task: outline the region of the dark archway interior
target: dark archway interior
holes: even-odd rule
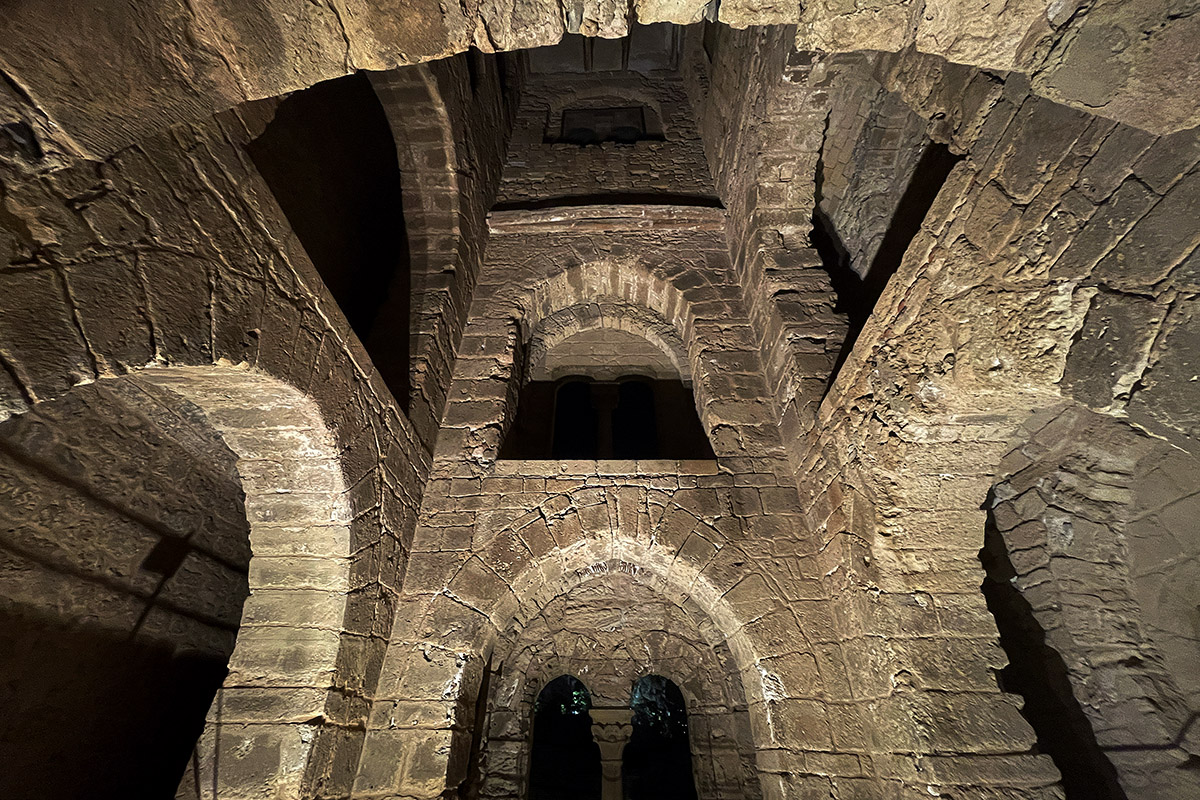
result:
[[[399,403],[406,407],[409,391],[409,327],[411,284],[409,253],[403,214],[400,174],[394,139],[384,110],[364,73],[355,73],[294,93],[280,104],[273,120],[247,149],[310,258]]]
[[[633,688],[631,706],[634,712],[632,737],[624,749],[622,774],[623,792],[626,800],[697,800],[688,735],[686,708],[682,693],[672,681],[656,674],[638,679]]]
[[[205,716],[227,672],[226,659],[211,654],[178,652],[173,644],[63,623],[55,618],[0,611],[0,652],[22,655],[5,660],[0,677],[0,697],[7,722],[0,726],[0,752],[4,753],[0,779],[0,795],[9,800],[21,798],[87,798],[173,797],[205,722]]]
[[[585,377],[572,377],[557,381],[532,381],[523,388],[514,422],[500,451],[500,457],[506,459],[714,459],[713,450],[697,414],[690,388],[679,380],[653,380],[637,376],[627,376],[615,381],[594,381]]]
[[[549,682],[542,690],[535,702],[529,788],[529,800],[599,800],[601,793],[601,767],[599,746],[593,740],[589,712],[591,705],[590,696],[585,686],[576,678],[564,675]]]
[[[998,675],[1001,690],[1021,695],[1025,701],[1021,712],[1036,733],[1038,749],[1051,757],[1061,774],[1067,800],[1127,800],[1114,767],[1097,742],[1093,729],[1073,693],[1065,663],[1059,653],[1046,642],[1045,632],[1035,617],[1031,606],[1011,581],[1017,574],[1011,563],[1003,537],[996,528],[989,513],[984,546],[978,554],[987,574],[981,588],[999,631],[1001,644],[1010,662]]]
[[[249,531],[235,457],[197,411],[165,392],[99,383],[77,388],[69,395],[0,425],[0,653],[7,654],[0,664],[0,798],[173,797],[205,723],[206,714],[225,676],[248,591]]]

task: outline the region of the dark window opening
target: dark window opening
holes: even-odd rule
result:
[[[623,754],[622,783],[625,800],[697,800],[688,735],[686,708],[682,694],[675,684],[662,676],[651,675],[639,679],[634,686],[631,702],[633,711],[632,734]]]
[[[409,381],[410,268],[396,149],[387,117],[366,75],[359,73],[315,85],[285,98],[263,133],[248,146],[249,154],[271,190],[316,269],[398,402],[407,408]]]
[[[600,751],[592,736],[592,723],[589,713],[591,706],[590,696],[585,686],[575,678],[565,675],[548,682],[535,701],[529,787],[529,800],[562,800],[568,798],[583,800],[600,800],[602,781]]]
[[[652,380],[636,376],[629,376],[613,382],[594,381],[583,377],[567,378],[559,382],[533,381],[523,386],[515,420],[500,451],[501,459],[601,460],[606,459],[711,459],[715,457],[707,436],[696,412],[690,388],[678,380]]]
[[[567,382],[559,386],[555,398],[552,454],[556,457],[567,459],[585,459],[598,453],[599,425],[599,415],[592,401],[592,385],[588,382],[578,380]]]
[[[818,163],[817,206],[813,219],[812,242],[830,276],[837,298],[836,310],[848,315],[849,326],[844,343],[828,382],[832,384],[891,277],[899,268],[905,254],[949,174],[962,157],[952,153],[945,144],[930,142],[926,147],[898,204],[879,248],[865,276],[861,277],[851,268],[847,251],[840,240],[833,223],[820,207],[823,164]]]
[[[1021,695],[1025,702],[1021,712],[1036,734],[1038,750],[1051,758],[1060,771],[1067,800],[1126,800],[1126,795],[1119,783],[1116,770],[1096,741],[1093,729],[1073,693],[1066,666],[1060,654],[1046,643],[1045,631],[1035,617],[1032,608],[1011,581],[1017,574],[1011,563],[1003,538],[996,528],[989,511],[984,547],[978,554],[987,574],[981,588],[999,631],[1001,644],[1010,662],[998,673],[1001,690]]]
[[[622,144],[632,144],[639,141],[654,140],[661,141],[663,137],[648,130],[646,108],[637,106],[629,107],[569,109],[563,111],[559,137],[549,140],[582,146],[611,142]]]

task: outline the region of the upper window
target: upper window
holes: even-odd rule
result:
[[[500,457],[506,459],[541,459],[594,460],[619,459],[712,459],[714,455],[695,408],[690,388],[679,380],[652,380],[637,376],[625,376],[615,381],[598,381],[582,376],[572,376],[556,382],[532,380],[523,387],[515,419],[501,450]]]
[[[629,144],[645,140],[663,140],[661,134],[650,132],[647,123],[648,116],[646,108],[639,106],[565,109],[562,114],[560,134],[554,141],[582,146],[610,142]]]

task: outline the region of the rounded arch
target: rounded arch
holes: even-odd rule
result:
[[[446,314],[445,276],[459,271],[461,242],[464,229],[462,187],[459,180],[458,154],[450,112],[444,99],[438,75],[445,67],[420,64],[369,74],[391,128],[399,166],[404,231],[407,238],[410,269],[408,292],[409,372],[412,383],[410,416],[420,416],[423,428],[435,427],[440,409],[429,408],[427,398],[438,396],[438,388],[448,376],[448,368],[433,353],[447,326],[436,323]]]
[[[314,760],[326,757],[314,745],[328,724],[327,705],[336,688],[350,580],[350,505],[337,446],[315,401],[282,381],[247,368],[147,368],[125,379],[144,381],[172,392],[198,407],[237,457],[237,469],[245,492],[251,551],[248,596],[229,666],[229,674],[211,707],[192,767],[200,787],[211,786],[215,797],[246,792],[246,766],[253,764],[265,772],[250,779],[253,786],[270,785],[290,796],[307,796],[312,775],[323,770]]]
[[[773,413],[766,399],[766,381],[759,354],[745,329],[721,328],[719,344],[711,335],[730,306],[739,303],[732,286],[712,283],[720,278],[680,265],[663,263],[665,256],[657,253],[650,260],[639,258],[588,261],[559,270],[526,289],[510,293],[502,290],[497,299],[515,304],[524,340],[562,310],[597,302],[635,310],[632,315],[661,319],[665,326],[653,329],[664,342],[675,337],[666,335],[673,329],[685,353],[696,409],[714,452],[719,457],[743,456],[750,448],[763,458],[783,457]],[[738,373],[738,387],[731,386],[731,374]],[[758,394],[751,389],[758,384],[764,389]],[[504,430],[505,422],[497,419],[497,427]]]
[[[531,331],[560,309],[583,305],[604,298],[649,309],[675,328],[682,341],[688,341],[692,319],[690,304],[683,291],[664,275],[657,275],[638,259],[588,261],[571,266],[546,277],[515,300],[524,315],[524,322]]]
[[[580,675],[591,691],[594,704],[607,709],[630,707],[633,686],[649,675],[667,675],[681,689],[688,715],[698,723],[692,740],[696,781],[705,795],[738,798],[759,796],[748,708],[731,652],[719,634],[702,617],[699,607],[678,605],[644,582],[647,573],[623,562],[594,565],[571,586],[540,609],[537,616],[523,626],[515,621],[496,641],[491,657],[494,671],[489,693],[485,759],[496,767],[486,773],[484,786],[523,782],[527,752],[524,747],[539,686],[556,674]]]
[[[48,551],[25,553],[63,585],[60,594],[76,598],[75,606],[40,604],[35,585],[14,584],[9,605],[26,607],[43,629],[60,624],[108,633],[128,622],[127,638],[114,645],[118,650],[141,641],[182,654],[201,653],[220,672],[212,686],[216,698],[190,710],[197,717],[185,748],[200,735],[181,787],[186,796],[249,796],[269,786],[276,797],[307,797],[312,773],[325,771],[318,742],[327,732],[327,705],[337,683],[350,578],[349,505],[337,448],[314,401],[289,385],[255,370],[226,367],[157,367],[77,386],[58,399],[39,402],[0,426],[0,447],[24,479],[33,475],[45,485],[62,485],[64,524],[42,540]],[[71,536],[70,529],[102,512],[112,521],[96,525],[86,540]],[[191,706],[170,701],[157,712],[172,725],[192,726],[175,712]],[[18,531],[41,523],[18,505],[13,522]]]
[[[548,373],[547,361],[557,346],[578,335],[608,330],[620,331],[642,338],[668,359],[676,377],[688,384],[692,380],[686,350],[677,331],[659,315],[644,307],[598,297],[592,302],[568,307],[555,312],[540,321],[536,328],[529,331],[526,347],[526,379],[541,375],[545,378],[559,377]],[[661,374],[656,374],[651,377],[668,377]]]

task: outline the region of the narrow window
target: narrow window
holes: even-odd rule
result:
[[[623,787],[625,800],[697,800],[688,735],[686,707],[682,693],[673,682],[663,676],[649,675],[638,680],[634,685],[631,701],[633,730],[623,756]]]
[[[582,800],[599,800],[601,796],[601,772],[600,751],[592,736],[592,723],[589,713],[591,702],[587,688],[574,677],[563,675],[551,681],[543,688],[535,702],[529,788],[529,800],[560,800],[567,798]]]
[[[662,140],[663,136],[650,132],[648,125],[646,108],[639,106],[628,107],[568,109],[563,111],[559,136],[555,141],[583,146],[608,142],[628,144],[646,140]]]

